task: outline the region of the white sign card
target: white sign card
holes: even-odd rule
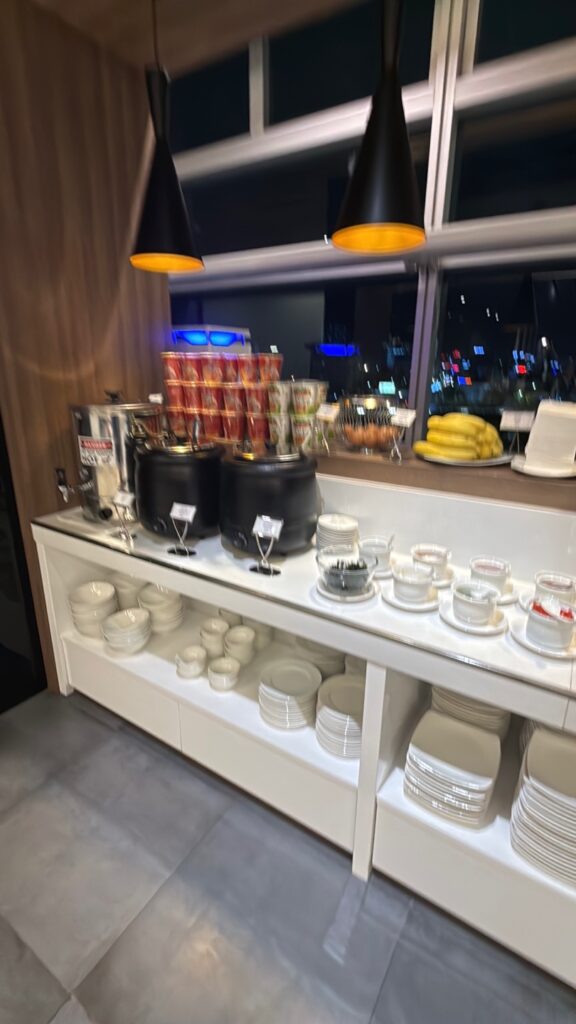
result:
[[[268,539],[278,540],[282,532],[284,520],[280,519],[275,519],[265,515],[256,516],[252,531],[253,535]]]
[[[508,410],[503,410],[500,425],[500,431],[508,431],[516,433],[529,433],[534,422],[536,414],[535,412]]]
[[[192,524],[195,517],[197,508],[194,506],[182,503],[173,502],[170,514],[171,519]]]
[[[392,425],[404,428],[410,428],[415,422],[417,413],[416,410],[404,408],[398,408],[391,414],[391,421]]]
[[[134,494],[120,490],[116,494],[113,500],[113,504],[119,507],[129,509],[133,506],[135,499]]]

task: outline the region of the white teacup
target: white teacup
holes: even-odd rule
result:
[[[481,626],[487,625],[493,616],[499,592],[495,588],[478,581],[455,583],[452,588],[454,616],[459,620],[470,625]]]
[[[451,554],[450,550],[446,547],[434,544],[426,544],[422,543],[416,545],[411,549],[411,553],[414,563],[431,567],[433,570],[434,579],[439,581],[445,579],[448,574],[448,565]]]
[[[502,559],[490,556],[481,555],[474,558],[470,561],[471,579],[477,580],[495,588],[501,594],[505,591],[506,585],[511,573],[511,567],[509,563]]]
[[[417,604],[423,603],[427,600],[433,581],[434,574],[432,566],[414,563],[413,565],[397,567],[393,569],[393,588],[395,597],[400,601]]]
[[[386,573],[390,567],[390,559],[393,546],[393,537],[374,536],[362,540],[360,544],[360,550],[361,554],[367,554],[377,559],[377,567],[375,573],[376,577],[381,573]]]
[[[550,598],[554,598],[561,602],[568,604],[574,604],[576,600],[576,581],[571,576],[545,571],[541,571],[535,574],[535,581],[536,585],[535,596],[541,599]]]
[[[177,654],[175,659],[178,675],[184,678],[197,678],[202,674],[205,668],[207,657],[206,651],[203,646],[196,645],[192,645],[185,648]]]

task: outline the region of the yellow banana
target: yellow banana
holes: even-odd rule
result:
[[[476,448],[480,447],[473,439],[465,435],[445,431],[435,430],[429,430],[426,438],[430,443],[442,446],[447,446],[457,448],[468,448],[472,447]]]
[[[413,449],[416,454],[433,456],[446,459],[461,461],[477,460],[477,452],[476,448],[471,446],[467,448],[456,448],[446,445],[442,445],[434,444],[428,441],[419,441],[414,444]]]

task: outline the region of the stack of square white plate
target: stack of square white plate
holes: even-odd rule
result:
[[[280,729],[298,729],[314,723],[316,699],[317,692],[322,680],[320,671],[312,664],[296,658],[279,658],[268,665],[263,672],[259,688],[259,706],[261,716],[266,723]]]
[[[544,872],[571,885],[576,885],[576,737],[538,726],[529,741],[524,758],[511,816],[511,845],[519,855]]]
[[[502,739],[507,735],[510,723],[510,713],[506,711],[493,706],[442,688],[435,685],[432,689],[432,709],[460,720],[495,733]]]
[[[357,544],[359,539],[359,525],[358,520],[351,516],[337,513],[327,513],[319,516],[317,523],[316,543],[319,550],[329,546],[342,544],[351,546]]]
[[[415,730],[407,753],[404,780],[404,794],[431,812],[455,823],[472,827],[483,826],[500,766],[501,752],[500,740],[496,734],[431,710],[424,715]]]
[[[161,634],[170,632],[179,627],[183,621],[184,607],[181,595],[162,586],[154,584],[147,584],[141,591],[139,597],[139,606],[150,612],[152,633]]]
[[[345,674],[334,676],[325,680],[318,693],[316,724],[316,736],[321,746],[330,753],[343,758],[359,758],[361,750],[361,738],[364,697],[364,678],[358,675]]]

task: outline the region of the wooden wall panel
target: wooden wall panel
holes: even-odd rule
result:
[[[0,29],[0,403],[44,652],[49,650],[43,602],[29,522],[32,517],[58,509],[60,499],[54,487],[54,466],[65,465],[72,480],[75,473],[68,407],[70,403],[101,400],[105,388],[119,388],[133,401],[159,389],[161,376],[159,353],[166,339],[169,319],[167,280],[132,269],[128,261],[132,231],[138,215],[150,146],[144,77],[26,0],[1,0]],[[51,661],[46,658],[49,677],[53,679]]]

